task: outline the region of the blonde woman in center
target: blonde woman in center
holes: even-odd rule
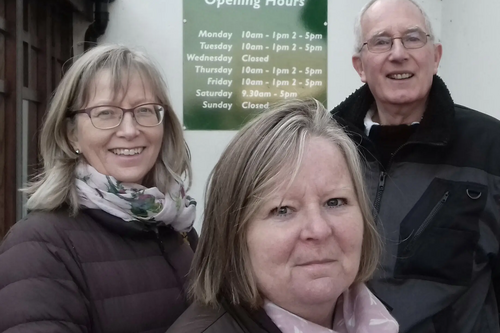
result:
[[[377,264],[380,251],[380,243],[366,197],[356,147],[318,101],[290,101],[266,111],[242,129],[231,142],[213,171],[208,189],[203,226],[199,245],[193,261],[191,295],[194,302],[167,333],[240,333],[244,332],[261,333],[317,333],[328,332],[351,333],[397,333],[399,327],[384,306],[367,288],[364,283],[372,274]]]

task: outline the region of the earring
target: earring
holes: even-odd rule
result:
[[[78,149],[76,149],[75,152],[77,155],[80,155],[81,153],[82,152]]]

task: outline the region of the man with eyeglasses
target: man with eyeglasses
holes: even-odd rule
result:
[[[378,270],[368,286],[385,303],[399,323],[402,333],[444,332],[448,333],[499,332],[500,266],[499,262],[500,230],[500,122],[494,118],[454,103],[445,83],[436,75],[442,52],[442,46],[436,42],[429,19],[413,0],[372,0],[361,11],[356,29],[356,48],[352,60],[355,69],[365,84],[332,111],[333,117],[342,124],[359,145],[359,149],[365,160],[365,176],[368,194],[374,206],[374,215],[385,246]]]

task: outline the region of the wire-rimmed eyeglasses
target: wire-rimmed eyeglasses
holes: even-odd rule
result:
[[[163,105],[155,103],[145,103],[129,109],[116,106],[106,105],[95,106],[79,110],[74,110],[71,115],[82,113],[86,113],[89,117],[94,127],[98,129],[109,129],[117,127],[120,125],[126,112],[132,112],[134,118],[139,125],[146,127],[153,127],[159,125],[163,120],[165,112],[165,109]]]
[[[368,51],[375,53],[382,53],[387,52],[391,50],[395,39],[400,39],[403,46],[407,49],[415,49],[422,48],[427,42],[430,35],[420,30],[414,30],[400,37],[392,37],[380,35],[381,36],[374,36],[368,40],[361,46],[360,51],[366,44]]]

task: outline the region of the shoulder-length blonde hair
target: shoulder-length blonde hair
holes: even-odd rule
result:
[[[148,82],[158,102],[165,107],[165,116],[163,121],[164,131],[162,146],[155,165],[145,178],[143,185],[157,187],[166,194],[172,181],[180,181],[183,175],[189,179],[188,187],[191,181],[191,170],[188,150],[184,140],[182,127],[173,110],[167,95],[167,88],[160,72],[151,59],[141,52],[118,45],[101,45],[90,50],[77,59],[62,79],[52,99],[42,128],[40,150],[43,163],[43,170],[33,183],[29,184],[23,191],[28,194],[27,210],[54,210],[66,202],[74,215],[78,212],[79,207],[74,179],[74,173],[79,157],[72,148],[68,135],[75,128],[75,117],[71,117],[71,111],[83,108],[88,103],[95,78],[103,70],[110,71],[114,94],[126,89],[130,74],[138,73],[143,81]]]
[[[265,112],[244,127],[230,143],[212,172],[210,182],[208,186],[202,232],[194,259],[191,273],[192,277],[191,294],[193,300],[206,305],[217,306],[223,300],[231,303],[257,308],[262,305],[262,299],[257,288],[251,268],[247,243],[247,234],[249,222],[265,201],[279,186],[283,181],[292,183],[300,167],[304,148],[309,137],[325,138],[340,149],[347,163],[364,221],[364,231],[360,266],[355,282],[363,282],[370,278],[377,266],[381,245],[371,213],[370,205],[366,195],[359,156],[355,145],[319,102],[315,100],[285,102]]]

